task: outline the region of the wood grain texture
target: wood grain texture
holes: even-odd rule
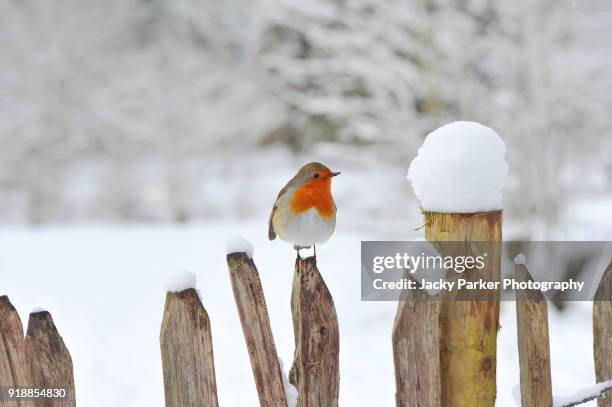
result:
[[[167,293],[160,335],[165,397],[166,407],[217,407],[218,404],[210,320],[195,289],[191,288],[177,293]]]
[[[440,303],[438,299],[429,296],[427,292],[421,289],[404,291],[402,299],[399,303],[394,323],[392,340],[393,346],[396,388],[396,407],[439,407],[441,403],[440,341],[440,327],[439,323]],[[414,280],[412,276],[408,275],[404,277]]]
[[[519,290],[516,293],[517,327],[519,359],[520,365],[520,383],[522,407],[551,407],[553,402],[552,397],[550,354],[548,322],[547,302],[543,294],[538,290]],[[522,282],[534,281],[526,266],[517,264],[515,268],[515,277],[517,281]]]
[[[612,380],[612,261],[607,268],[597,290],[593,303],[593,322],[594,352],[596,379],[597,383]],[[598,399],[598,407],[612,407],[612,392],[608,392]]]
[[[466,406],[492,407],[495,403],[496,393],[496,343],[499,324],[499,290],[488,300],[456,300],[457,291],[451,293],[443,292],[440,312],[441,334],[440,338],[441,392],[442,407]],[[481,255],[481,247],[471,242],[494,242],[488,244],[488,258],[484,270],[469,270],[459,276],[458,273],[449,273],[449,279],[463,278],[469,280],[500,281],[501,267],[501,244],[502,210],[489,212],[469,213],[448,213],[424,212],[425,220],[425,238],[433,243],[443,256],[450,255]],[[443,242],[465,242],[464,246],[453,243],[446,244]]]
[[[26,354],[23,327],[19,315],[7,296],[0,296],[0,387],[23,386],[32,386],[32,379],[30,365]],[[0,407],[32,407],[34,402],[28,401],[9,401],[0,399]]]
[[[40,398],[35,401],[35,407],[76,407],[75,388],[72,360],[69,352],[53,321],[51,314],[45,311],[30,314],[25,342],[27,355],[29,359],[32,371],[33,385],[39,388],[63,388],[66,392],[66,399]]]
[[[296,349],[294,355],[294,360],[289,377],[290,382],[297,388],[299,395],[297,406],[302,407],[337,407],[339,391],[339,331],[337,317],[332,297],[317,267],[315,256],[304,259],[299,256],[296,260],[291,301]]]
[[[258,271],[252,259],[244,253],[232,253],[227,256],[227,261],[233,292],[245,339],[261,407],[275,407],[288,406],[283,385],[283,380],[271,327],[265,299]]]

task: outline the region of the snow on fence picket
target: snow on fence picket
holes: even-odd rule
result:
[[[40,406],[49,407],[75,407],[76,403],[73,368],[71,356],[53,321],[51,314],[43,310],[34,310],[29,317],[27,332],[24,338],[23,328],[19,315],[9,300],[7,296],[0,296],[0,387],[4,394],[0,394],[0,407],[36,407]],[[50,397],[34,400],[29,396],[19,400],[8,400],[8,388],[19,388],[27,389],[56,389],[61,393],[53,392]]]

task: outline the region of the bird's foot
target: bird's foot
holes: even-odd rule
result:
[[[293,247],[297,252],[297,256],[302,259],[300,251],[302,249],[310,249],[312,246],[314,251],[313,257],[316,257],[316,250],[314,245],[310,246],[301,246],[294,244]]]

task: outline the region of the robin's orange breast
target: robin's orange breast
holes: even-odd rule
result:
[[[295,214],[300,214],[314,207],[322,218],[328,219],[335,214],[335,207],[331,193],[331,181],[328,177],[327,179],[315,180],[306,183],[295,190],[289,200],[291,211]]]

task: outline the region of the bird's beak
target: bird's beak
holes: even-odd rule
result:
[[[341,172],[332,172],[330,176],[333,177],[334,177],[341,174]]]

